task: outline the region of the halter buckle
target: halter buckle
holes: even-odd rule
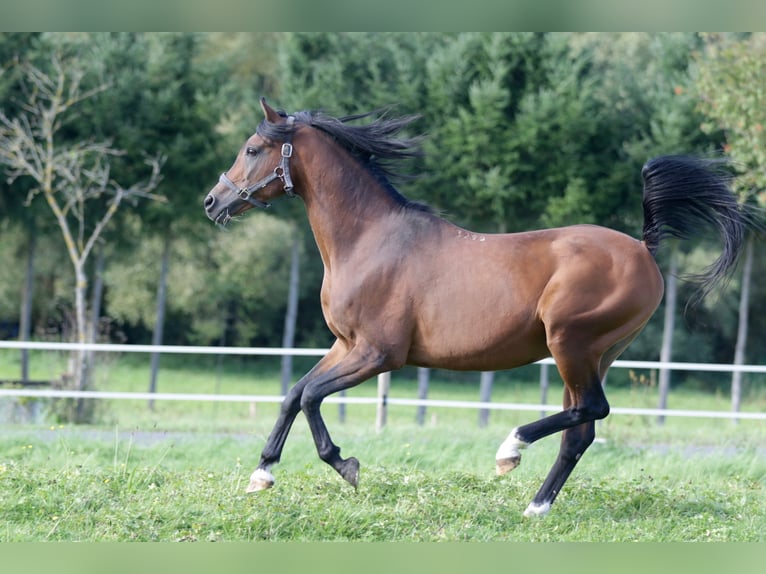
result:
[[[282,144],[281,153],[281,157],[285,158],[289,158],[292,157],[293,151],[293,147],[291,143],[284,143]]]

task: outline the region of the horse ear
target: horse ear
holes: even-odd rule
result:
[[[277,111],[272,108],[266,101],[265,97],[260,97],[260,104],[264,114],[266,120],[271,123],[278,123],[280,116]]]

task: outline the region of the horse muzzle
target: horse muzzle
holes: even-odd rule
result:
[[[235,209],[236,200],[233,202],[221,202],[211,191],[205,198],[203,204],[207,217],[217,225],[226,225],[240,209]]]
[[[205,210],[206,216],[214,222],[218,224],[218,220],[224,211],[217,206],[218,203],[215,197],[211,191],[205,198],[203,202],[203,206]]]

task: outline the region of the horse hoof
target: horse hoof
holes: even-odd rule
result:
[[[528,506],[526,510],[524,511],[523,516],[528,517],[540,517],[545,516],[549,511],[552,505],[548,502],[544,503],[537,503],[532,502]]]
[[[273,487],[275,480],[272,474],[266,470],[259,468],[253,472],[250,478],[250,482],[246,490],[247,493],[250,493],[268,489]]]
[[[356,489],[358,487],[359,471],[360,465],[357,459],[353,457],[351,457],[343,461],[339,472],[344,479]]]
[[[525,448],[530,444],[520,438],[518,433],[518,429],[514,428],[504,442],[501,444],[496,453],[496,472],[499,477],[513,470],[520,464],[521,456],[520,450]]]
[[[513,470],[520,464],[521,456],[520,455],[496,460],[496,472],[497,476],[501,476]]]

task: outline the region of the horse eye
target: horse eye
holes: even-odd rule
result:
[[[257,155],[258,151],[259,150],[255,147],[249,146],[245,149],[245,154],[249,156],[253,156]]]

